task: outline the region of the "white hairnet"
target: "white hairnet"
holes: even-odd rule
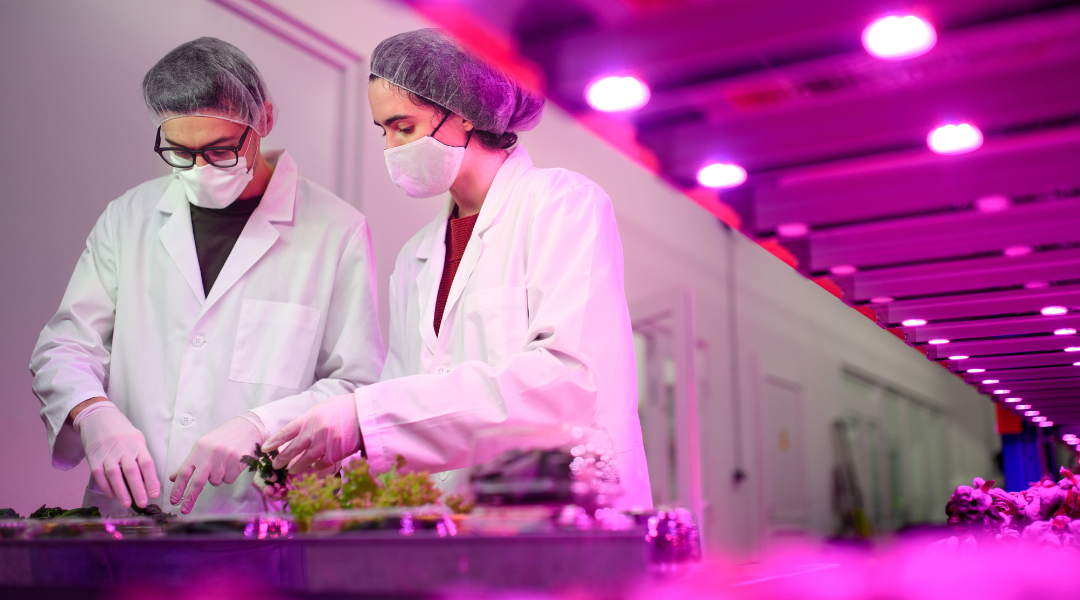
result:
[[[156,125],[173,118],[188,116],[203,116],[216,117],[249,126],[262,137],[268,135],[273,125],[276,110],[266,84],[253,62],[238,48],[217,38],[202,37],[174,48],[150,69],[143,80],[143,96]]]
[[[371,67],[372,74],[447,109],[473,122],[476,129],[501,135],[507,132],[526,131],[536,126],[541,120],[544,98],[523,88],[499,70],[479,60],[444,33],[435,29],[423,29],[395,35],[380,42],[372,54]]]

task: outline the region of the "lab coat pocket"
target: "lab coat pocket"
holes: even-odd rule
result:
[[[260,300],[245,299],[242,306],[229,375],[230,380],[243,383],[265,384],[288,389],[298,389],[303,381],[319,327],[321,311],[304,305]]]
[[[478,291],[466,296],[463,302],[465,345],[471,357],[478,355],[488,364],[494,366],[503,366],[512,355],[525,350],[529,320],[527,291],[525,287],[505,287]]]

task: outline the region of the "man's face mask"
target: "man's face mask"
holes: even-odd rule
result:
[[[448,146],[433,137],[451,115],[447,114],[431,134],[420,139],[397,147],[384,149],[384,157],[388,171],[393,182],[405,191],[408,196],[416,198],[428,198],[446,193],[455,182],[473,131],[469,131],[465,146],[460,147]]]

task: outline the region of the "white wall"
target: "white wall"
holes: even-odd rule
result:
[[[168,49],[197,35],[218,35],[247,51],[266,74],[283,108],[279,126],[268,143],[290,147],[306,175],[333,188],[332,156],[338,80],[323,66],[206,2],[189,2],[178,12],[175,3],[130,1],[96,5],[71,0],[21,4],[0,8],[0,48],[32,59],[3,63],[2,176],[9,191],[3,223],[4,322],[2,426],[0,449],[0,472],[0,505],[27,511],[42,502],[76,505],[86,471],[63,474],[50,470],[26,366],[37,332],[55,308],[85,236],[106,202],[128,187],[161,171],[149,150],[150,129],[142,113],[137,89],[144,71]],[[738,234],[732,234],[699,207],[598,140],[558,109],[550,106],[542,125],[522,138],[538,166],[563,166],[583,173],[603,186],[613,198],[625,250],[627,299],[631,306],[670,290],[692,289],[696,305],[697,335],[708,350],[701,374],[700,421],[707,541],[721,548],[749,550],[772,529],[762,507],[765,495],[762,459],[762,384],[770,377],[793,382],[803,390],[806,434],[805,462],[811,531],[826,535],[834,529],[829,488],[833,456],[828,435],[829,423],[854,409],[882,417],[884,402],[857,397],[845,390],[843,368],[854,368],[938,407],[948,416],[943,435],[956,441],[948,452],[949,482],[989,473],[994,444],[990,405],[959,381]],[[357,202],[372,226],[379,272],[381,306],[385,306],[387,282],[398,248],[439,210],[441,200],[409,200],[389,182],[382,159],[382,139],[361,100]],[[275,0],[277,4],[364,56],[386,36],[427,25],[408,10],[387,0]],[[53,139],[78,140],[118,149],[93,162],[94,152],[77,152],[74,165],[54,160]],[[732,474],[738,465],[749,474],[743,485],[733,485]]]

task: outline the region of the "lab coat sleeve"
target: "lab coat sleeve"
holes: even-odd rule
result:
[[[524,347],[498,368],[477,360],[462,361],[444,374],[420,374],[385,381],[356,391],[358,414],[369,462],[375,471],[386,471],[399,453],[407,459],[409,469],[436,472],[468,466],[473,436],[482,427],[508,423],[549,424],[594,424],[598,411],[598,374],[605,372],[614,353],[609,345],[624,338],[619,329],[627,324],[623,284],[622,249],[610,200],[600,187],[590,184],[560,191],[538,202],[527,235],[527,265],[528,329]]]
[[[315,368],[316,382],[301,393],[283,398],[252,409],[270,432],[274,432],[301,415],[310,407],[333,396],[349,394],[358,388],[378,381],[385,357],[377,309],[377,289],[376,266],[369,228],[365,220],[359,226],[346,245],[340,257],[335,277],[334,288],[328,310]]]
[[[120,224],[120,209],[115,201],[102,214],[89,236],[68,285],[59,308],[40,334],[31,358],[30,369],[33,376],[32,388],[41,403],[40,415],[46,427],[53,466],[64,471],[74,467],[85,457],[80,437],[66,421],[71,410],[81,402],[96,397],[105,397],[108,380],[117,291],[118,251],[118,235]]]

